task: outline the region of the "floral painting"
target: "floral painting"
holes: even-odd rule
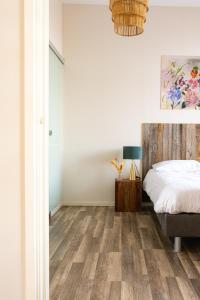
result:
[[[168,109],[172,110],[179,109],[193,109],[200,110],[200,58],[196,57],[186,57],[166,56],[162,56],[161,77],[161,109]]]

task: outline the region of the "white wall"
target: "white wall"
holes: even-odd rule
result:
[[[24,281],[23,278],[23,260],[24,256],[23,249],[23,199],[22,186],[23,182],[22,165],[23,152],[22,151],[22,122],[23,118],[22,71],[22,46],[23,48],[22,39],[23,7],[21,0],[11,1],[1,0],[0,19],[0,33],[1,39],[0,62],[1,69],[0,72],[0,100],[1,104],[0,115],[0,188],[1,205],[0,226],[0,239],[1,243],[0,250],[0,299],[11,300],[23,300]]]
[[[160,63],[161,55],[199,55],[200,43],[199,35],[200,21],[200,8],[151,8],[146,26],[145,33],[139,37],[125,38],[115,35],[109,9],[105,6],[75,5],[65,5],[64,14],[64,55],[67,62],[65,66],[65,117],[66,121],[65,128],[65,203],[76,204],[80,203],[99,204],[111,204],[114,200],[114,183],[115,171],[108,161],[122,153],[122,145],[139,145],[141,141],[141,122],[200,122],[200,116],[198,111],[160,111]]]
[[[62,0],[49,0],[49,7],[50,29],[50,40],[54,45],[61,55],[63,54],[63,7]]]

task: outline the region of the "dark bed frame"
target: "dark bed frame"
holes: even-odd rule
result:
[[[151,169],[152,165],[158,162],[166,160],[194,159],[200,161],[200,124],[174,124],[148,123],[142,124],[142,137],[143,155],[142,170],[143,178],[145,177],[149,169]],[[166,213],[162,213],[157,215],[158,219],[164,234],[170,237],[174,237],[174,250],[177,252],[181,251],[181,237],[200,237],[200,214],[190,214],[184,213],[175,215]]]

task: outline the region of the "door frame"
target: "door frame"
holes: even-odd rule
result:
[[[49,93],[49,0],[24,0],[24,148],[25,160],[24,164],[25,182],[25,198],[24,202],[25,206],[24,212],[25,218],[25,230],[24,234],[25,240],[25,279],[25,300],[49,300],[49,243],[48,196],[48,135],[49,125],[48,127]]]

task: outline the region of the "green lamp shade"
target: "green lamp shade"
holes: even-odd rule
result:
[[[132,160],[136,159],[137,160],[142,159],[142,147],[136,146],[124,146],[123,149],[123,159],[128,159]]]

